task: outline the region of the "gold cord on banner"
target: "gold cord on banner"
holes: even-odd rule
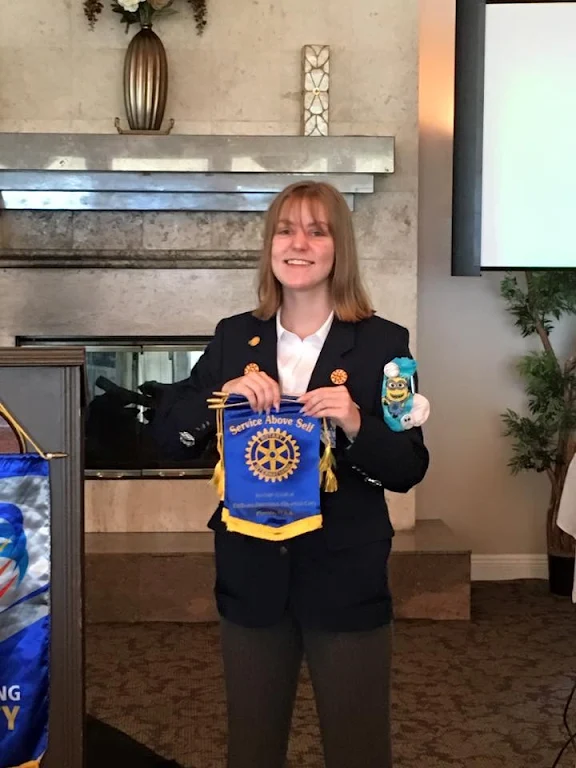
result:
[[[228,403],[227,398],[229,397],[228,393],[218,392],[214,392],[212,397],[207,399],[208,409],[215,410],[226,408],[245,407],[248,401],[245,399],[236,402]],[[280,402],[291,403],[295,402],[293,397],[281,397]]]
[[[69,454],[58,452],[51,452],[45,453],[36,443],[1,401],[0,403],[0,416],[2,416],[14,430],[24,444],[29,443],[43,459],[50,460],[60,458],[66,458]]]

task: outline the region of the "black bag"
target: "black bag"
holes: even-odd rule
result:
[[[160,757],[147,747],[141,744],[123,732],[87,714],[86,723],[86,768],[183,768],[178,762]]]

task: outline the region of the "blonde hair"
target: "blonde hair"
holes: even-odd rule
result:
[[[300,181],[285,188],[273,201],[266,216],[263,248],[260,259],[258,292],[259,306],[254,312],[255,317],[265,320],[270,319],[278,310],[282,301],[282,286],[273,273],[271,263],[272,243],[283,208],[286,203],[302,203],[306,200],[314,210],[322,206],[326,212],[328,228],[334,242],[334,265],[330,281],[334,313],[339,320],[350,322],[356,322],[372,316],[374,311],[360,277],[357,251],[351,213],[346,201],[339,191],[331,185],[324,182]]]

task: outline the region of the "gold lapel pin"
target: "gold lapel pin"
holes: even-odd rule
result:
[[[331,382],[336,385],[343,385],[347,381],[348,377],[347,372],[342,369],[335,369],[330,376]]]
[[[257,346],[260,342],[261,340],[259,336],[255,336],[251,338],[248,343],[251,347],[253,347]]]
[[[246,375],[250,373],[255,373],[260,371],[260,369],[257,363],[251,362],[246,365],[244,369],[244,374]]]

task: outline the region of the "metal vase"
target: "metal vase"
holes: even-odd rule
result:
[[[145,26],[132,38],[126,53],[124,69],[124,100],[128,123],[131,130],[153,131],[160,130],[164,116],[168,87],[168,67],[166,53],[162,42],[150,26]]]

